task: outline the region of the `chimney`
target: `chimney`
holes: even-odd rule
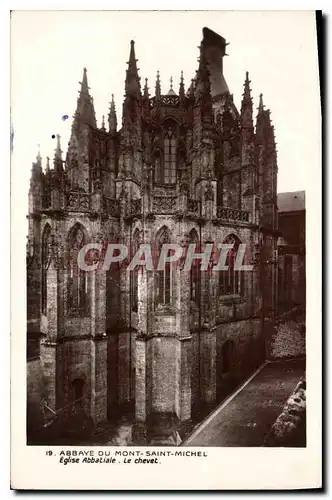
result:
[[[211,93],[212,97],[224,94],[229,91],[228,87],[223,75],[223,58],[226,54],[226,48],[227,44],[224,38],[208,28],[204,26],[203,31],[203,39],[201,43],[201,53],[203,52],[206,59],[207,60],[210,73]]]

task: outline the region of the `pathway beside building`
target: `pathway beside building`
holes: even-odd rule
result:
[[[197,428],[182,444],[182,446],[212,446],[235,447],[262,446],[266,435],[281,411],[289,396],[305,371],[305,360],[292,360],[291,361],[269,362],[245,385],[228,398],[208,417]]]

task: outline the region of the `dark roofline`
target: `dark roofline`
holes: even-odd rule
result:
[[[203,31],[203,39],[202,44],[205,45],[215,45],[220,47],[221,48],[225,49],[226,45],[228,45],[223,37],[210,29],[206,27],[204,27],[202,31]]]

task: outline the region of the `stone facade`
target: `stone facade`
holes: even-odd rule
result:
[[[118,130],[113,98],[108,117],[108,127],[97,128],[93,103],[84,70],[67,156],[63,161],[59,136],[52,170],[48,161],[44,170],[39,153],[33,166],[29,196],[29,230],[27,260],[28,295],[28,341],[40,338],[40,360],[44,383],[44,398],[53,410],[66,411],[74,400],[79,400],[96,425],[123,411],[133,411],[136,423],[135,439],[139,442],[176,444],[176,424],[190,419],[200,405],[214,405],[228,379],[251,371],[265,359],[265,344],[273,330],[276,296],[277,205],[276,200],[277,163],[274,130],[261,96],[255,126],[249,77],[246,73],[241,110],[237,110],[223,74],[223,59],[226,47],[226,39],[204,27],[198,70],[186,92],[182,76],[177,94],[173,88],[163,95],[158,73],[153,97],[149,95],[148,83],[141,89],[133,40],[126,75],[122,127]],[[208,243],[246,243],[245,262],[253,266],[253,270],[240,273],[233,270],[214,272],[211,265],[206,273],[194,267],[188,272],[178,262],[161,271],[140,266],[130,272],[120,265],[84,273],[77,268],[77,254],[84,244],[89,242],[126,244],[132,254],[141,244],[152,243],[156,254],[162,243],[196,244],[198,252],[203,252]],[[169,430],[158,436],[158,423]]]
[[[278,307],[281,314],[295,307],[302,307],[305,311],[306,295],[306,264],[305,260],[306,232],[305,227],[306,223],[305,210],[305,191],[278,193],[278,220],[280,235],[278,242]]]

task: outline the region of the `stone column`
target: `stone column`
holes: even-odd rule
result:
[[[47,331],[46,336],[41,343],[41,350],[40,354],[41,362],[44,377],[46,404],[53,410],[57,409],[58,403],[56,395],[57,395],[57,351],[58,329],[58,270],[53,260],[52,260],[47,271],[47,312],[46,310],[47,323],[46,327]]]
[[[191,345],[190,322],[190,271],[184,270],[178,264],[175,269],[176,276],[178,313],[176,323],[176,331],[178,335],[180,354],[179,392],[179,420],[184,421],[190,419],[191,415],[191,365],[190,361]]]
[[[208,270],[201,272],[201,310],[202,312],[200,330],[200,396],[203,403],[208,404],[212,404],[216,398],[216,300],[218,273],[213,271],[210,264]]]
[[[92,352],[92,356],[94,360],[91,372],[92,379],[91,390],[91,415],[95,423],[101,422],[107,420],[107,348],[106,325],[106,272],[101,269],[92,272],[91,281],[92,291],[91,296],[94,301],[93,307],[91,313]]]

